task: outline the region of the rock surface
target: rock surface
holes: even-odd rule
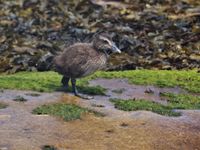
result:
[[[180,117],[169,117],[163,116],[150,112],[144,111],[126,112],[115,109],[112,103],[107,100],[111,97],[103,96],[95,96],[93,100],[90,101],[77,98],[68,94],[56,92],[54,93],[39,93],[28,91],[4,90],[0,96],[0,101],[10,105],[6,108],[0,110],[0,149],[25,150],[30,149],[37,150],[41,150],[41,147],[54,147],[60,150],[64,149],[83,150],[95,149],[100,150],[111,149],[118,150],[125,149],[129,150],[138,149],[150,150],[161,149],[165,150],[172,149],[194,149],[198,150],[200,146],[200,119],[200,110],[188,110],[180,111],[184,114]],[[61,119],[45,115],[35,115],[31,114],[33,109],[40,105],[59,101],[76,104],[85,107],[101,112],[105,113],[106,117],[96,117],[92,115],[83,116],[81,120],[77,120],[69,122],[65,122]],[[141,97],[151,95],[149,98],[155,101],[161,102],[156,95],[160,90],[169,91],[174,91],[175,93],[186,92],[179,89],[161,89],[153,87],[146,87],[130,85],[124,80],[108,80],[98,79],[89,83],[92,85],[98,84],[108,89],[108,93],[114,98],[132,98],[136,96]],[[12,100],[17,96],[24,97],[28,101],[21,103]],[[120,88],[125,88],[121,94],[113,91]],[[149,88],[156,94],[154,95],[149,94],[144,91],[150,91]],[[134,91],[138,91],[134,94],[130,94]],[[115,84],[114,88],[110,85]]]
[[[115,1],[95,0],[72,0],[68,1],[62,0],[29,0],[20,0],[16,1],[0,1],[0,72],[9,72],[11,73],[24,70],[37,70],[42,71],[52,69],[52,57],[62,50],[64,46],[68,46],[76,42],[86,42],[91,41],[91,36],[100,31],[109,31],[113,36],[113,38],[119,48],[127,54],[116,57],[112,57],[115,59],[108,65],[108,70],[119,70],[141,68],[176,69],[191,68],[200,68],[200,23],[199,19],[200,15],[200,2],[192,0],[146,0],[142,1],[138,0],[134,1],[128,0]]]

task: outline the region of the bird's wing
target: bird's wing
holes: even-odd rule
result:
[[[91,51],[91,47],[85,44],[76,44],[66,49],[63,53],[61,57],[62,61],[61,61],[62,63],[60,64],[64,65],[61,67],[64,68],[66,76],[67,75],[73,77],[80,77],[83,73],[84,75],[85,70],[84,66],[88,63],[88,61],[91,56],[90,51]]]

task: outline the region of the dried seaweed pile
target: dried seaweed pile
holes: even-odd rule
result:
[[[169,69],[200,68],[200,1],[194,0],[123,0],[119,1],[87,0],[24,0],[11,1],[0,0],[0,72],[14,72],[24,70],[37,70],[42,71],[51,69],[51,64],[53,56],[59,52],[65,45],[69,45],[75,42],[80,41],[86,42],[91,40],[92,35],[98,31],[105,30],[110,31],[116,43],[125,53],[120,56],[113,56],[108,69],[112,70],[121,69],[148,68]]]

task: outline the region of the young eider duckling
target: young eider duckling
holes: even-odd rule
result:
[[[59,55],[55,57],[54,61],[56,69],[57,72],[63,75],[61,82],[62,83],[64,87],[68,87],[68,83],[71,78],[72,89],[74,94],[74,95],[85,99],[89,99],[93,98],[82,94],[79,94],[76,87],[76,79],[84,77],[90,75],[96,71],[101,69],[105,67],[106,64],[109,57],[110,53],[121,53],[121,52],[114,43],[108,33],[101,33],[101,34],[95,35],[93,40],[92,43],[77,43],[69,47],[66,47],[63,52]]]

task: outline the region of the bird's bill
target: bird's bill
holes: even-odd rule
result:
[[[113,42],[112,47],[112,52],[115,53],[121,53],[121,51]]]

